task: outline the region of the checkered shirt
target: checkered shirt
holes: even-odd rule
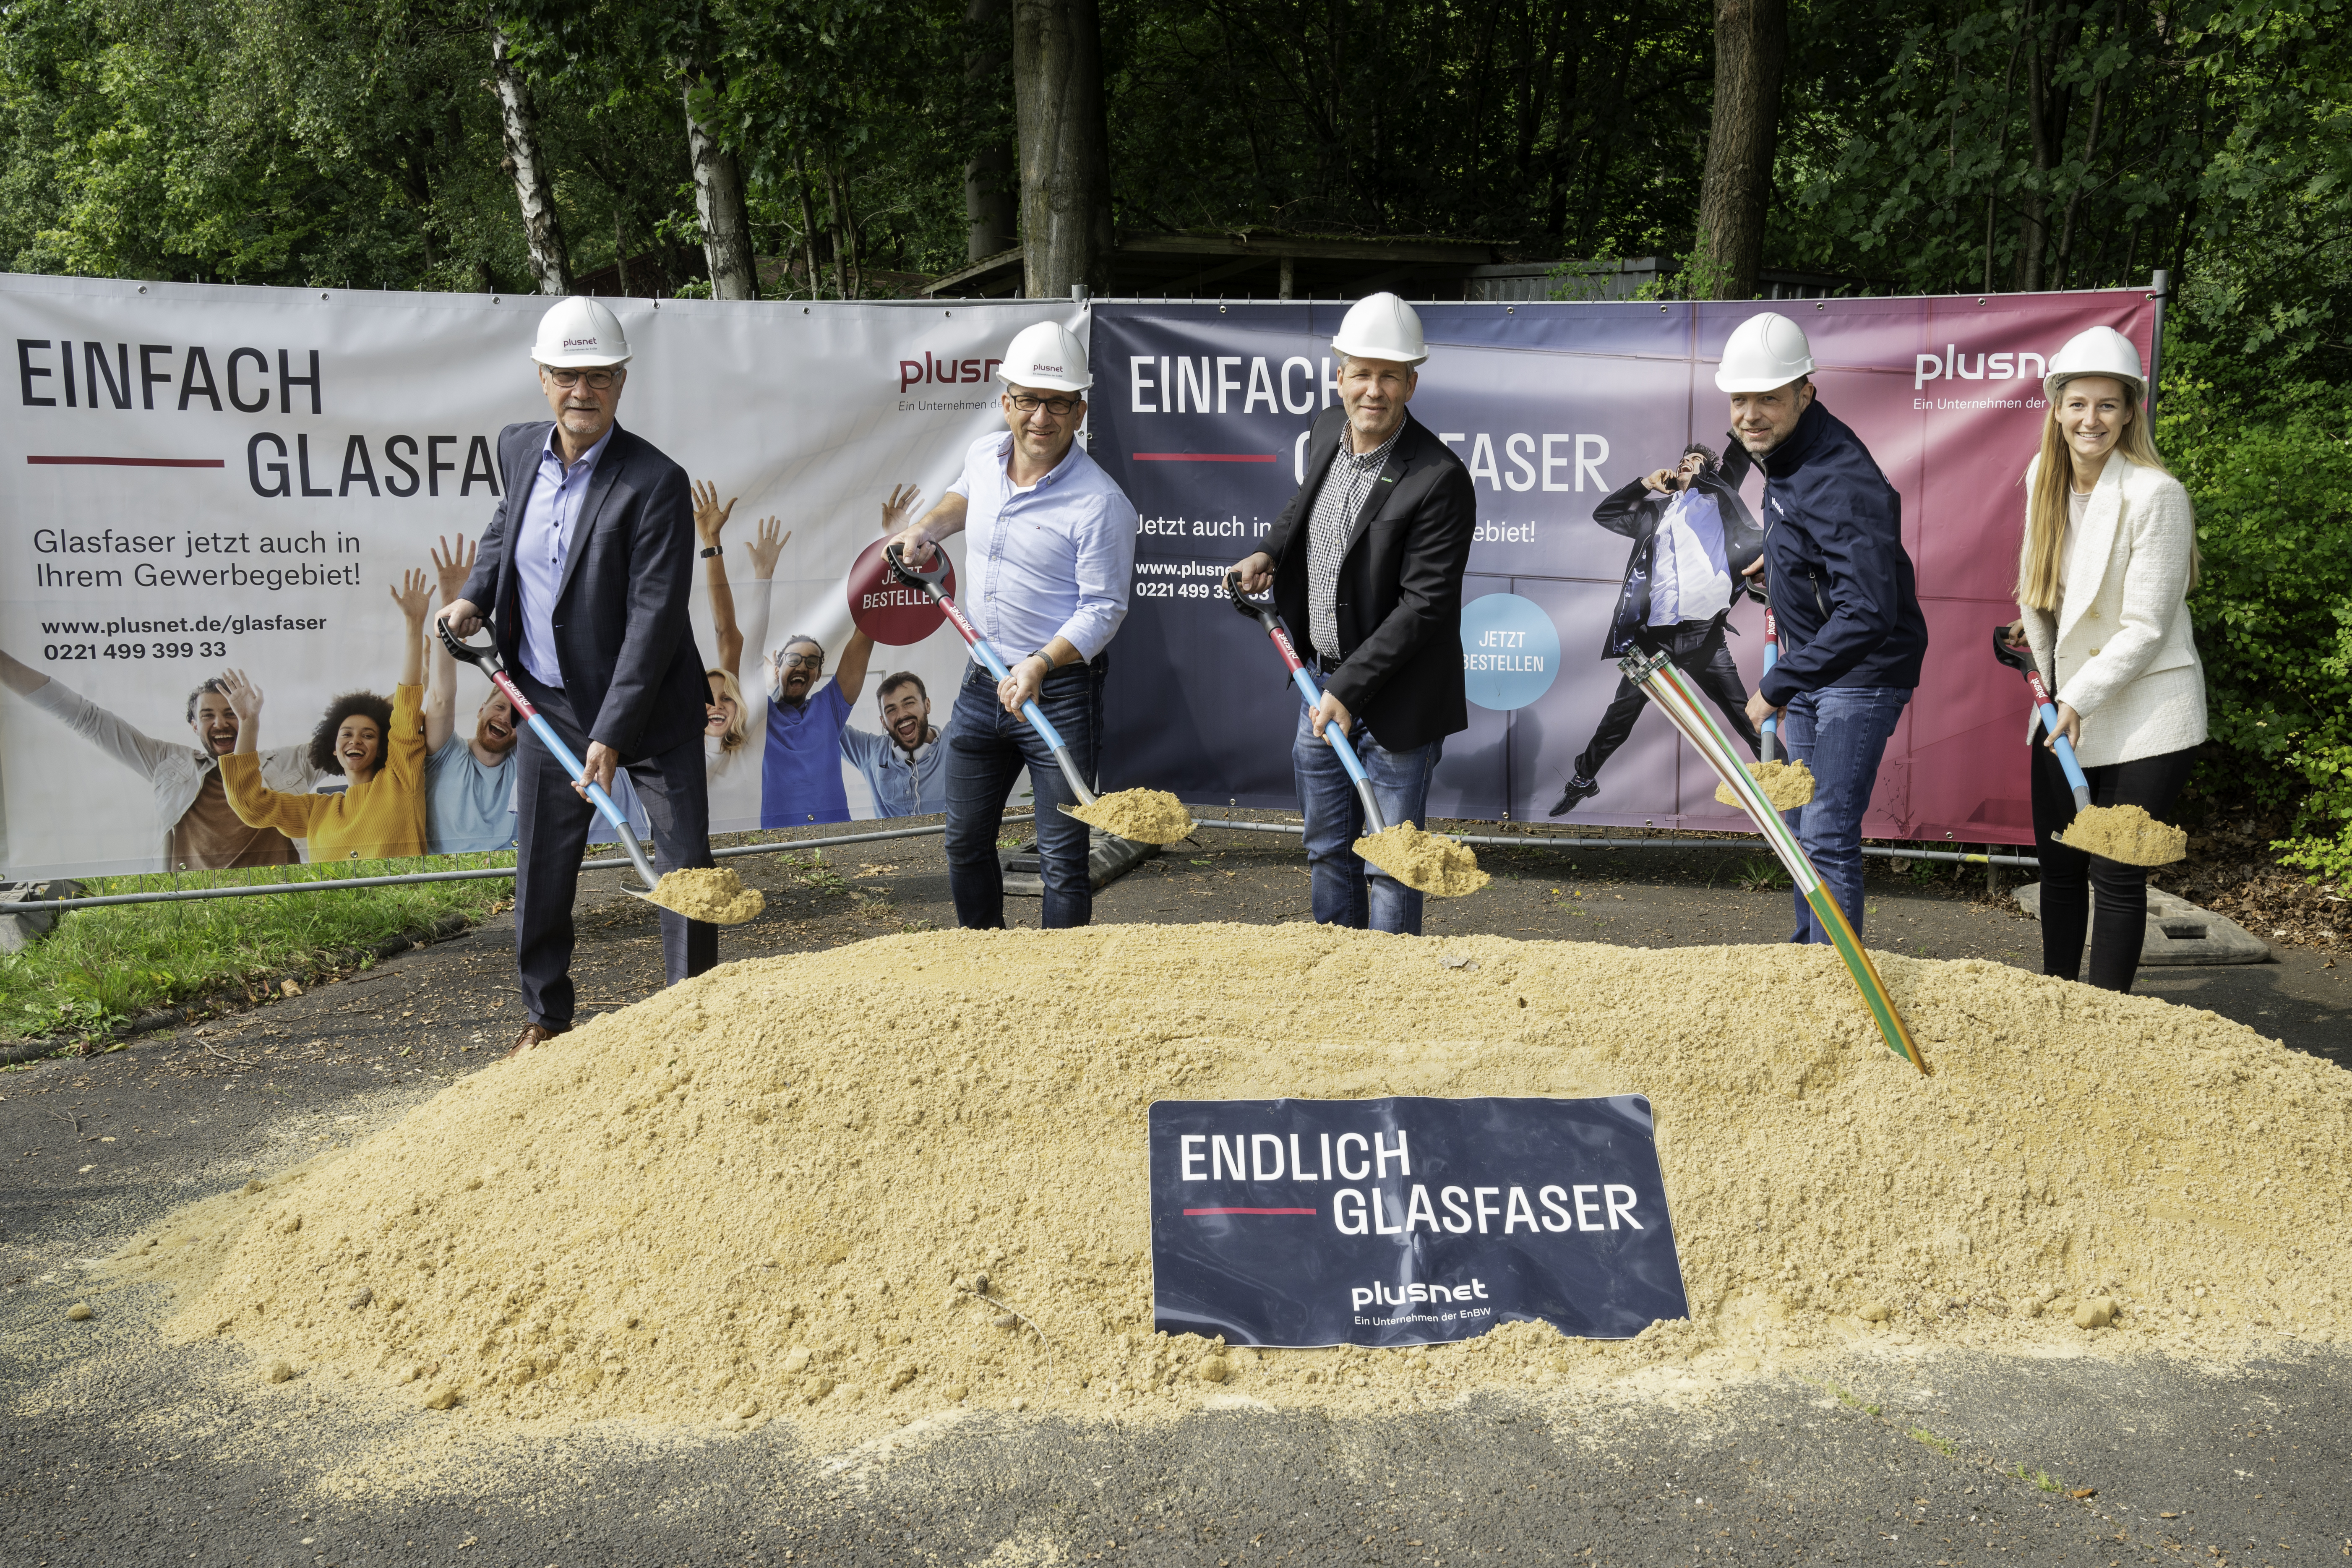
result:
[[[1352,433],[1343,429],[1341,440],[1309,514],[1307,570],[1309,638],[1317,651],[1333,659],[1343,656],[1336,617],[1336,585],[1347,549],[1349,531],[1405,426],[1401,421],[1396,431],[1373,451],[1359,456],[1351,450]]]

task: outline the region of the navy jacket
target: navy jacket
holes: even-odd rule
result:
[[[707,679],[688,614],[697,547],[688,480],[683,469],[649,443],[616,426],[596,466],[576,522],[551,622],[566,696],[592,739],[613,748],[625,763],[665,752],[697,734],[706,722]],[[508,426],[500,434],[498,448],[504,494],[479,543],[478,559],[462,595],[492,616],[499,647],[510,668],[520,669],[520,588],[509,556],[552,425],[548,420]]]
[[[1860,439],[1815,398],[1801,416],[1791,436],[1761,461],[1767,480],[1761,507],[1766,574],[1780,638],[1779,663],[1759,684],[1760,693],[1779,707],[1799,693],[1832,687],[1916,688],[1929,636],[1916,594],[1914,568],[1900,538],[1900,499]],[[1735,438],[1726,455],[1725,478],[1736,486],[1752,463]]]
[[[1626,654],[1649,622],[1652,572],[1655,557],[1656,530],[1674,497],[1651,490],[1639,478],[1607,497],[1593,511],[1594,523],[1633,540],[1618,602],[1604,640],[1601,658],[1613,660]],[[1727,567],[1731,576],[1733,603],[1753,589],[1754,580],[1741,577],[1742,571],[1755,561],[1761,548],[1761,533],[1733,483],[1727,482],[1720,471],[1706,471],[1695,478],[1695,487],[1716,500],[1723,529]]]
[[[1398,439],[1349,529],[1334,604],[1341,648],[1318,650],[1343,660],[1322,684],[1390,751],[1411,751],[1464,730],[1468,722],[1460,626],[1464,577],[1476,521],[1475,493],[1461,458],[1408,414]],[[1320,416],[1308,439],[1303,483],[1261,546],[1275,563],[1274,597],[1303,654],[1308,643],[1307,572],[1309,514],[1347,427],[1345,410],[1337,405]]]

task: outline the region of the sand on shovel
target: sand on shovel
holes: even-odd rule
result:
[[[1105,794],[1088,805],[1062,808],[1080,821],[1118,837],[1138,842],[1165,845],[1181,841],[1193,833],[1195,825],[1186,807],[1168,792],[1138,788]]]
[[[764,896],[757,889],[745,887],[732,869],[719,868],[674,870],[662,876],[649,900],[694,921],[723,925],[741,924],[756,917],[764,906]]]
[[[2187,836],[2185,831],[2154,818],[2143,808],[2134,804],[2110,807],[2091,806],[2079,809],[2073,822],[2055,837],[2068,847],[2123,864],[2144,866],[2160,866],[2182,859],[2186,856]]]
[[[1479,868],[1471,849],[1442,836],[1431,834],[1408,821],[1354,842],[1354,853],[1412,889],[1439,897],[1463,897],[1483,889],[1492,879]]]
[[[1809,804],[1815,794],[1815,782],[1808,765],[1801,761],[1787,763],[1775,760],[1748,764],[1748,770],[1773,809],[1785,812]],[[1718,783],[1715,790],[1715,798],[1724,805],[1745,809],[1746,803],[1737,796],[1727,784]]]

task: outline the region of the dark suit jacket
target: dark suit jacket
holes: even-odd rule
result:
[[[1334,604],[1341,647],[1319,650],[1344,661],[1323,683],[1391,751],[1411,751],[1468,727],[1460,627],[1463,580],[1475,524],[1475,491],[1462,459],[1407,413],[1404,427],[1351,527]],[[1318,418],[1308,441],[1304,484],[1278,519],[1264,547],[1274,562],[1276,607],[1303,647],[1307,642],[1308,517],[1346,429],[1345,409],[1336,405]]]
[[[1655,533],[1672,498],[1651,490],[1638,478],[1608,497],[1596,508],[1592,520],[1602,528],[1633,539],[1620,595],[1601,657],[1616,660],[1633,647],[1635,636],[1647,625],[1650,613],[1650,584],[1655,552]],[[1762,532],[1734,485],[1717,472],[1704,472],[1694,484],[1717,502],[1735,605],[1743,592],[1763,598],[1753,580],[1739,575],[1762,552]]]
[[[708,685],[688,613],[697,550],[688,479],[684,470],[646,441],[616,426],[591,479],[572,538],[551,623],[566,696],[593,739],[613,748],[625,763],[660,752],[693,737],[705,724]],[[491,614],[499,647],[509,668],[520,668],[520,590],[510,555],[552,424],[538,420],[507,426],[498,440],[504,494],[486,531],[462,596]]]

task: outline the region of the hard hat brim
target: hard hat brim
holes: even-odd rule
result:
[[[1001,368],[997,375],[1008,390],[1015,384],[1027,388],[1076,394],[1082,394],[1090,389],[1092,383],[1091,375],[1083,381],[1075,381],[1064,376],[1042,376],[1017,380]]]
[[[1430,358],[1426,351],[1416,357],[1397,353],[1391,347],[1366,346],[1351,346],[1335,338],[1331,344],[1334,352],[1342,356],[1399,364],[1416,369]]]
[[[1755,376],[1727,375],[1719,369],[1713,378],[1719,391],[1727,394],[1769,392],[1790,385],[1814,374],[1814,368],[1810,362],[1790,374],[1776,378]]]
[[[550,368],[601,368],[625,365],[633,359],[633,354],[608,355],[574,353],[550,357],[543,355],[534,347],[530,354],[536,363]]]
[[[2136,402],[2146,402],[2147,391],[2145,378],[2117,370],[2103,369],[2084,369],[2052,374],[2044,378],[2045,399],[2054,409],[2063,387],[2073,380],[2094,377],[2114,380],[2131,388]]]

